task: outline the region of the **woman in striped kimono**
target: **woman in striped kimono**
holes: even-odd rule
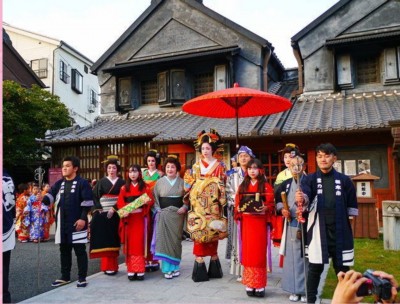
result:
[[[90,258],[101,258],[101,270],[107,275],[115,275],[118,271],[118,260],[120,245],[120,240],[118,232],[119,222],[119,216],[114,212],[121,187],[125,184],[124,180],[118,177],[118,173],[122,170],[117,156],[109,156],[105,163],[105,167],[107,176],[102,178],[95,186],[93,190],[93,195],[95,207],[91,224],[90,253]]]
[[[171,279],[180,275],[180,263],[182,255],[182,240],[184,220],[185,215],[188,210],[188,205],[183,203],[184,189],[184,184],[183,180],[179,175],[179,171],[181,170],[181,166],[178,160],[175,156],[168,156],[164,165],[166,175],[157,181],[153,191],[155,203],[154,204],[154,209],[156,213],[153,242],[152,243],[152,250],[156,259],[161,261],[161,269],[166,279]]]

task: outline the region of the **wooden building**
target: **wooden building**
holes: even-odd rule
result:
[[[316,170],[314,147],[323,142],[332,142],[339,150],[338,169],[347,174],[353,175],[365,170],[381,178],[374,184],[378,207],[382,200],[400,199],[399,186],[400,102],[400,21],[397,17],[400,13],[400,2],[379,0],[342,0],[292,37],[292,46],[298,62],[298,69],[284,69],[271,43],[207,8],[200,0],[154,0],[149,7],[93,65],[93,71],[98,75],[102,99],[102,115],[92,124],[84,128],[73,128],[46,132],[46,143],[53,149],[53,166],[59,166],[63,156],[70,154],[78,155],[82,161],[82,174],[89,178],[100,178],[104,173],[101,162],[109,154],[118,154],[125,169],[132,163],[144,164],[143,156],[149,148],[156,148],[164,155],[175,153],[187,168],[195,160],[195,153],[192,142],[201,130],[217,129],[226,143],[226,164],[234,153],[235,133],[235,121],[230,119],[215,119],[192,116],[181,111],[181,106],[185,101],[208,92],[232,86],[235,81],[243,86],[271,92],[289,98],[294,105],[287,112],[261,117],[240,119],[240,144],[250,146],[263,163],[271,183],[283,166],[278,152],[287,142],[296,143],[305,154],[309,173]]]

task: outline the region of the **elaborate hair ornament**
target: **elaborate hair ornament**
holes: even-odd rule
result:
[[[215,153],[219,152],[223,152],[223,145],[222,140],[218,132],[214,129],[210,129],[210,132],[205,132],[205,130],[203,130],[198,134],[197,138],[194,142],[194,146],[196,150],[204,143],[206,142],[210,144],[215,144],[217,148],[216,149]]]
[[[296,145],[292,143],[287,143],[284,148],[278,151],[280,153],[282,153],[282,158],[284,154],[289,153],[290,153],[290,157],[292,158],[296,156],[303,156],[303,155],[300,151],[299,147]]]
[[[107,159],[101,162],[104,163],[105,163],[112,160],[116,161],[119,166],[120,164],[120,163],[119,159],[117,155],[110,155],[105,158]]]
[[[160,153],[155,149],[149,149],[148,152],[147,152],[145,157],[150,156],[152,156],[156,158],[160,158]]]

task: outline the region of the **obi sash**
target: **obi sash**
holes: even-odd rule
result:
[[[132,202],[141,196],[139,195],[135,196],[128,196],[124,197],[124,201],[127,205],[128,204]]]
[[[183,197],[160,197],[159,200],[160,208],[162,209],[166,208],[170,206],[174,206],[178,208],[179,208],[183,206]]]
[[[118,195],[104,194],[100,199],[100,203],[104,212],[108,212],[117,202],[118,198]]]

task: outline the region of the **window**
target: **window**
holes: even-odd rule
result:
[[[90,105],[94,105],[92,106],[97,107],[98,103],[97,97],[97,93],[92,89],[90,89]]]
[[[41,58],[43,59],[32,60],[31,63],[31,67],[32,69],[37,75],[40,79],[47,78],[48,71],[47,64],[48,61],[47,58]]]
[[[384,67],[381,67],[382,50],[371,47],[371,48],[362,52],[356,51],[337,55],[336,59],[337,79],[339,88],[343,90],[357,88],[357,86],[362,86],[372,84],[381,83],[381,71]],[[393,62],[393,58],[392,60],[389,62]]]
[[[83,78],[82,74],[79,73],[77,69],[72,69],[71,73],[72,75],[72,79],[71,86],[72,90],[73,90],[79,94],[82,94],[83,92]]]
[[[375,83],[379,82],[380,69],[379,68],[379,58],[377,55],[373,55],[361,56],[361,55],[356,57],[355,64],[356,73],[357,77],[357,84],[364,84]]]
[[[200,74],[194,76],[194,97],[200,96],[207,93],[212,92],[214,89],[214,76],[212,72],[208,73],[204,73]]]
[[[256,155],[261,161],[264,167],[264,172],[267,179],[271,185],[273,185],[276,179],[278,174],[283,170],[287,168],[286,167],[282,159],[281,158],[281,154],[279,153],[261,153],[258,155]],[[305,162],[304,166],[308,165],[307,164],[307,160],[305,156],[303,157]]]
[[[384,83],[389,85],[392,84],[399,84],[400,82],[400,47],[391,47],[393,48],[389,48],[385,49],[384,54]]]
[[[127,77],[128,78],[120,78],[118,81],[118,93],[117,97],[118,103],[118,107],[116,108],[121,108],[128,109],[132,108],[132,82],[131,78]]]
[[[70,76],[68,74],[67,64],[61,60],[60,61],[60,78],[64,83],[68,83],[69,81]]]
[[[158,102],[158,93],[157,80],[148,80],[146,81],[142,81],[141,84],[141,100],[142,104],[157,104]]]
[[[159,73],[158,72],[156,84],[158,86],[156,94],[158,94],[156,97],[159,105],[165,106],[169,106],[178,104],[182,104],[186,99],[186,86],[185,71],[181,69],[172,69],[170,70]]]

